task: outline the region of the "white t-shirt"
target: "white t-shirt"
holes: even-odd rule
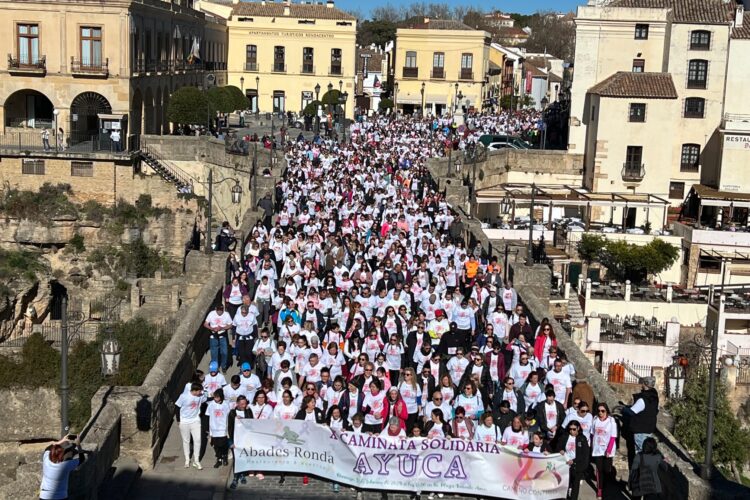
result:
[[[293,420],[296,416],[299,410],[297,406],[293,403],[287,406],[281,401],[274,409],[273,415],[275,419],[286,420]]]
[[[383,423],[382,411],[384,407],[384,402],[387,395],[385,391],[380,391],[377,395],[373,396],[372,393],[367,393],[363,402],[363,407],[369,407],[370,411],[365,416],[365,424],[370,425],[379,425]]]
[[[207,316],[205,321],[212,327],[220,327],[221,329],[219,333],[223,332],[232,325],[232,319],[228,312],[223,312],[220,316],[215,310],[210,312]],[[214,335],[215,334],[212,330],[211,334]]]
[[[245,377],[244,375],[240,374],[240,385],[244,388],[246,396],[251,403],[254,398],[256,391],[261,388],[261,382],[259,378],[255,373],[251,373],[250,377]]]
[[[503,433],[502,438],[502,442],[509,446],[514,447],[521,449],[528,445],[528,432],[522,429],[521,431],[517,432],[513,431],[512,427],[508,426]]]
[[[60,463],[53,463],[50,459],[50,453],[48,449],[43,456],[43,471],[40,489],[40,499],[49,500],[60,500],[68,497],[68,483],[70,472],[77,468],[80,463],[79,459],[66,460]]]
[[[488,443],[496,443],[500,441],[502,436],[502,433],[499,428],[495,425],[488,427],[483,424],[476,426],[475,433],[475,440],[479,442]]]
[[[204,413],[209,417],[209,431],[211,437],[227,437],[227,418],[230,411],[230,403],[226,400],[221,403],[214,401],[209,402]]]
[[[304,377],[305,382],[310,382],[315,383],[321,381],[321,370],[324,366],[318,363],[314,366],[308,362],[303,368],[300,374]]]
[[[421,397],[422,393],[421,388],[416,384],[416,391],[413,386],[403,381],[399,386],[399,391],[405,403],[409,414],[413,414],[418,412],[417,398]]]
[[[567,428],[570,421],[574,420],[578,421],[581,428],[581,431],[580,431],[590,444],[591,432],[591,428],[593,421],[593,416],[589,413],[582,417],[576,413],[569,413],[566,417],[562,425],[563,428]]]
[[[180,408],[180,423],[191,423],[199,420],[200,416],[200,410],[201,406],[207,399],[205,393],[200,396],[195,396],[188,392],[189,393],[182,393],[178,398],[175,404]]]
[[[567,389],[572,388],[572,386],[569,375],[562,370],[559,374],[553,370],[546,373],[546,383],[552,384],[555,392],[555,399],[562,404],[565,404],[565,401]]]

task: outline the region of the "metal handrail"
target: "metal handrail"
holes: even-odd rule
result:
[[[74,73],[97,74],[102,74],[104,75],[108,74],[108,58],[103,61],[94,63],[86,62],[71,57],[71,72]]]
[[[623,180],[640,181],[645,177],[645,165],[641,163],[642,164],[632,164],[624,161],[621,175]]]
[[[13,58],[11,54],[8,54],[8,70],[31,71],[46,71],[46,57],[47,56],[43,55],[37,59],[37,61],[30,63],[22,63],[18,58]]]

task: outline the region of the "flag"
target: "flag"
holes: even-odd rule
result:
[[[188,64],[197,64],[201,62],[200,57],[200,45],[197,37],[193,39],[193,43],[190,54],[187,59]]]
[[[381,86],[381,84],[377,76],[375,74],[373,87],[376,88],[380,88]]]

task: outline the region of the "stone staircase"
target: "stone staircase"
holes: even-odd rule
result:
[[[192,185],[188,176],[169,165],[156,149],[148,145],[144,145],[139,152],[141,160],[145,163],[163,179],[167,182],[175,185],[180,192],[188,191],[192,192]]]
[[[570,321],[573,326],[578,324],[585,319],[583,310],[582,310],[579,298],[577,291],[571,289],[570,293],[570,297],[568,301],[568,313],[570,317]]]

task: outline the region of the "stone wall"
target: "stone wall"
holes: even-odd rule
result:
[[[4,422],[0,429],[0,442],[16,442],[20,441],[52,439],[59,435],[60,427],[60,397],[55,388],[45,387],[30,389],[21,388],[0,390],[0,399],[3,403],[0,407],[0,422]],[[29,408],[43,408],[43,411],[35,411],[33,418],[29,418]]]

